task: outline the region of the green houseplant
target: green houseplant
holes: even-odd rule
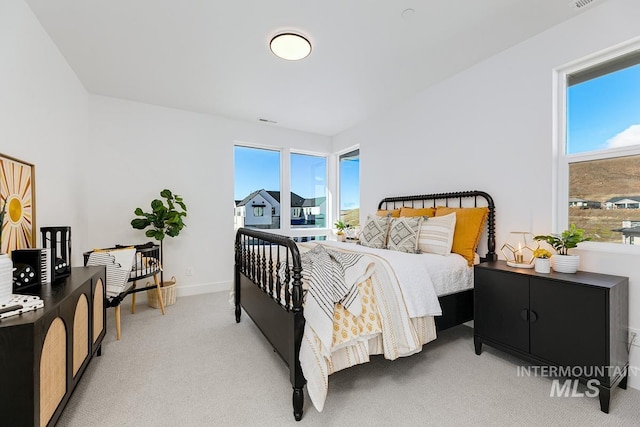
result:
[[[569,249],[576,248],[578,243],[590,240],[590,237],[585,236],[585,231],[576,227],[575,224],[571,224],[568,230],[564,230],[561,234],[539,235],[533,238],[538,241],[544,241],[550,245],[558,253],[552,257],[553,261],[553,269],[558,272],[571,273],[575,273],[578,268],[580,260],[579,255],[572,255],[568,254]]]
[[[144,212],[140,207],[136,208],[134,212],[137,217],[132,220],[131,224],[134,229],[146,230],[145,235],[158,241],[160,245],[160,261],[162,264],[163,250],[163,241],[166,236],[175,237],[179,235],[181,231],[186,225],[183,220],[187,215],[187,208],[181,196],[174,194],[169,189],[165,189],[160,192],[160,196],[165,200],[155,199],[151,202],[151,212]],[[164,283],[162,276],[161,278],[162,283]]]
[[[560,234],[540,235],[534,237],[534,239],[539,241],[542,240],[547,242],[560,255],[568,255],[568,250],[577,247],[577,244],[581,242],[590,240],[590,238],[584,235],[585,231],[576,227],[575,224],[571,224],[569,229],[565,230]]]
[[[345,241],[346,240],[346,236],[344,231],[349,228],[350,228],[350,225],[349,225],[344,222],[340,220],[334,223],[334,225],[337,230],[336,235],[339,235],[338,236],[341,241]]]

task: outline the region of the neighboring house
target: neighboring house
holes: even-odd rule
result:
[[[280,192],[261,189],[253,192],[242,200],[236,202],[234,219],[236,228],[245,226],[257,228],[280,228]],[[325,226],[326,197],[322,197],[306,199],[292,192],[291,195],[291,224],[298,227]]]
[[[302,225],[325,226],[326,197],[315,197],[317,198],[303,199],[301,207],[301,213],[306,221],[298,225]],[[292,213],[292,225],[294,225],[293,220],[293,210]]]
[[[622,222],[622,228],[618,229],[614,229],[611,231],[621,232],[623,236],[622,239],[622,243],[627,244],[634,245],[636,241],[634,241],[636,237],[640,237],[640,221],[633,221],[627,220]]]
[[[236,226],[249,226],[257,228],[279,228],[280,209],[279,194],[277,199],[268,191],[261,189],[250,194],[242,200],[236,203],[235,214],[235,222]]]
[[[605,209],[640,209],[640,196],[624,196],[620,197],[614,197],[604,202]]]
[[[602,205],[602,203],[600,202],[588,200],[577,198],[570,198],[569,201],[569,207],[577,207],[583,209],[601,209]]]

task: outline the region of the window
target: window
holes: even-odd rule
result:
[[[266,229],[279,229],[281,233],[293,236],[300,236],[310,239],[316,239],[324,233],[331,232],[327,228],[327,193],[328,156],[313,154],[292,153],[287,149],[276,149],[252,147],[237,145],[234,148],[234,168],[235,228],[244,227]]]
[[[557,229],[562,230],[573,222],[580,228],[584,228],[594,241],[634,244],[634,236],[640,245],[640,164],[640,46],[636,46],[623,52],[611,53],[607,57],[583,63],[560,72],[559,84],[560,126],[558,137],[558,184]]]
[[[327,213],[327,158],[322,156],[292,153],[290,157],[290,173],[291,196],[290,202],[291,212],[291,228],[325,228]]]
[[[235,228],[244,227],[270,229],[280,229],[280,151],[242,146],[236,145],[234,149],[234,172]]]
[[[358,149],[339,155],[339,219],[352,227],[358,227],[360,214],[359,206],[360,198],[359,171],[359,149]]]

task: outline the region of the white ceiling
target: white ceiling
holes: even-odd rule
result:
[[[593,4],[578,10],[571,9],[565,0],[190,0],[25,0],[90,93],[252,121],[262,118],[278,122],[271,125],[331,136],[441,80],[590,8]],[[275,34],[284,31],[300,31],[312,42],[312,54],[301,62],[291,62],[277,58],[269,50],[268,43]],[[416,10],[409,19],[402,18],[402,13],[407,7]]]

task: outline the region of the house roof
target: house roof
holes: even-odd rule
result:
[[[616,203],[623,200],[630,200],[635,201],[640,203],[640,196],[622,196],[618,197],[613,197],[606,201],[606,203]]]
[[[311,207],[318,206],[326,201],[326,197],[321,197],[306,199],[291,191],[291,207]],[[255,191],[251,193],[246,197],[240,201],[236,201],[236,206],[243,206],[250,202],[253,199],[261,192],[266,192],[272,197],[280,204],[280,191],[268,190],[261,189]]]
[[[640,226],[635,226],[633,227],[629,227],[617,229],[613,229],[612,231],[620,232],[624,234],[622,235],[629,236],[640,236]]]
[[[297,194],[293,192],[291,192],[291,203],[292,207],[302,207],[302,203],[303,204],[305,199]],[[268,192],[274,199],[280,203],[280,191],[267,190],[267,194]]]
[[[306,199],[302,206],[305,207],[314,207],[322,205],[326,200],[326,197],[317,197],[315,198]]]
[[[243,206],[247,204],[250,201],[259,193],[265,190],[257,190],[253,192],[240,201],[236,201],[236,206]]]

